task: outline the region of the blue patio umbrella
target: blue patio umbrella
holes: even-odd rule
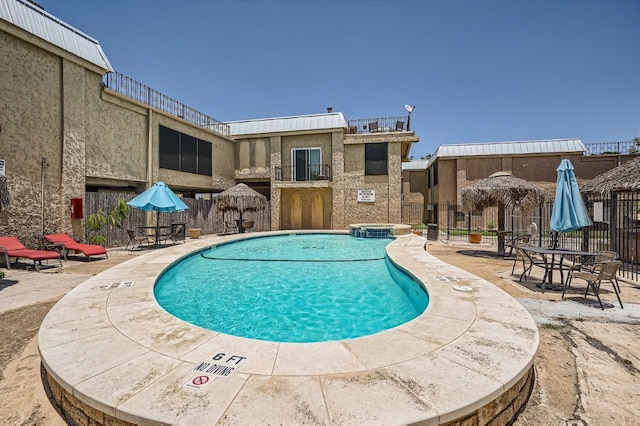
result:
[[[127,204],[135,208],[141,209],[145,211],[155,211],[159,213],[165,213],[180,212],[189,208],[164,182],[159,182],[127,202]],[[159,217],[156,226],[156,241],[158,236]]]
[[[557,233],[573,231],[593,224],[579,189],[572,164],[568,159],[563,159],[557,169],[557,181],[556,192],[552,212],[550,226],[551,230],[556,232],[554,240],[554,247],[557,243]]]

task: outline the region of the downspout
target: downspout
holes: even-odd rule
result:
[[[147,178],[146,189],[150,188],[153,183],[153,142],[152,115],[153,113],[151,108],[148,108],[148,141],[147,164]],[[153,212],[148,212],[146,216],[147,226],[151,223]],[[159,224],[158,219],[156,219],[156,224]]]
[[[147,161],[147,189],[152,185],[152,176],[153,156],[152,141],[153,141],[152,118],[152,110],[150,107],[148,110],[148,151],[147,156],[148,154]]]

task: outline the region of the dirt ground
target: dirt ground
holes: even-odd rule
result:
[[[540,337],[540,346],[535,362],[535,386],[525,408],[519,415],[515,425],[640,425],[640,316],[630,315],[622,320],[606,316],[590,316],[588,312],[602,311],[597,307],[586,305],[586,315],[567,317],[550,314],[548,319],[537,319]],[[40,360],[37,347],[38,328],[45,315],[61,296],[0,313],[0,393],[2,400],[0,407],[0,423],[15,425],[66,425],[65,421],[50,401],[42,382]],[[518,283],[517,275],[511,275],[513,260],[504,259],[495,255],[495,247],[472,247],[468,245],[453,245],[429,241],[426,249],[436,257],[475,274],[495,284],[520,301],[526,308],[531,301],[540,301],[551,305],[561,303],[567,304],[573,301],[562,301],[558,291],[541,292],[535,285],[535,276],[525,285]],[[107,261],[79,262],[64,267],[64,274],[93,274],[129,257],[112,255]],[[634,304],[640,304],[640,286],[622,282],[622,296],[626,312],[633,312]],[[602,290],[603,299],[613,304],[617,303],[613,293]],[[0,298],[11,280],[9,275],[6,280],[0,280]],[[574,283],[575,291],[568,299],[574,298],[579,302],[578,290],[585,288],[580,284]],[[46,272],[38,275],[46,279]]]

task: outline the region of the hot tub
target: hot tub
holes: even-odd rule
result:
[[[386,238],[398,235],[405,235],[410,233],[411,229],[410,225],[402,224],[374,223],[370,223],[366,224],[350,224],[350,233],[352,236],[366,238]]]

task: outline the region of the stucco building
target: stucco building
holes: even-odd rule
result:
[[[13,202],[0,216],[0,235],[16,235],[27,239],[45,232],[66,232],[83,236],[82,218],[72,210],[72,200],[82,200],[86,191],[125,190],[140,192],[161,180],[187,198],[197,193],[217,193],[241,181],[270,197],[271,205],[271,229],[323,228],[328,229],[346,229],[351,222],[399,222],[401,218],[401,162],[408,158],[410,146],[420,139],[399,120],[392,126],[354,125],[339,112],[223,123],[114,71],[98,42],[25,0],[8,0],[0,4],[0,154]]]

